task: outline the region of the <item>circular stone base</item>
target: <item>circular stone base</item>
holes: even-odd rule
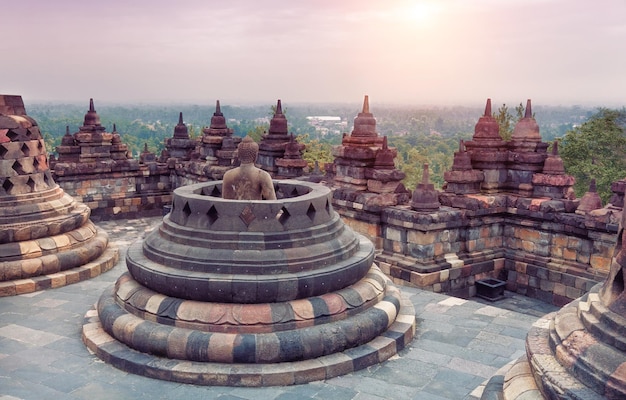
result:
[[[98,258],[81,266],[50,274],[41,275],[29,278],[6,281],[0,282],[0,297],[10,296],[30,293],[42,290],[61,287],[90,279],[110,270],[116,265],[119,260],[119,249],[109,246]]]
[[[397,318],[384,333],[365,344],[337,353],[309,360],[266,364],[236,364],[205,362],[195,362],[165,358],[139,352],[118,341],[107,333],[102,327],[97,311],[94,307],[85,315],[82,333],[82,339],[89,349],[104,361],[122,370],[152,378],[199,385],[259,387],[264,386],[281,386],[304,383],[331,378],[353,372],[384,361],[399,352],[413,339],[415,332],[415,311],[411,302],[403,297]]]

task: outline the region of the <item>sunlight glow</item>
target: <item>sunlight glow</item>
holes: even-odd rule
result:
[[[394,15],[400,20],[421,24],[424,24],[432,21],[440,11],[440,8],[437,4],[428,2],[418,2],[420,3],[408,4],[395,10]]]

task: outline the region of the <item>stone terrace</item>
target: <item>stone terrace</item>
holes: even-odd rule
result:
[[[330,380],[285,387],[252,388],[230,387],[205,387],[155,380],[123,372],[101,361],[87,350],[80,337],[83,318],[105,288],[110,286],[126,268],[121,260],[112,270],[96,278],[65,287],[10,297],[0,298],[0,399],[168,399],[300,399],[304,398],[335,399],[480,399],[482,386],[496,371],[524,354],[524,340],[528,331],[540,317],[557,309],[542,302],[507,292],[505,299],[494,303],[461,299],[405,286],[402,291],[413,303],[418,318],[416,339],[397,356],[379,365]],[[99,222],[98,227],[109,232],[112,244],[120,248],[122,261],[128,245],[155,227],[162,218],[156,217],[146,219]]]

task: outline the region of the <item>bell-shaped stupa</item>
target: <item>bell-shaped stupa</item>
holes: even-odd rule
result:
[[[415,333],[415,317],[412,305],[373,262],[374,246],[369,240],[351,230],[333,209],[330,189],[322,185],[294,180],[273,180],[277,200],[235,200],[222,198],[222,190],[229,198],[227,185],[238,193],[253,189],[254,163],[242,160],[242,167],[232,171],[234,178],[226,175],[224,180],[180,187],[174,191],[172,212],[165,217],[159,228],[129,247],[126,262],[129,271],[101,296],[96,308],[88,313],[83,328],[83,338],[88,347],[105,361],[127,371],[156,378],[205,385],[252,386],[290,385],[325,379],[344,374],[384,361],[406,346]]]
[[[90,220],[90,210],[86,205],[77,202],[57,185],[53,179],[49,168],[45,144],[36,121],[27,115],[21,96],[0,95],[0,296],[14,295],[62,286],[91,278],[112,268],[118,260],[118,250],[108,247],[108,234],[98,230]]]

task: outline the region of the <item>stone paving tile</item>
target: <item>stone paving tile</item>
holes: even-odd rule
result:
[[[385,363],[337,378],[297,386],[261,388],[206,387],[155,380],[126,373],[104,363],[88,351],[81,341],[82,318],[105,290],[127,269],[123,261],[126,246],[158,225],[160,218],[146,218],[138,220],[101,222],[96,225],[108,232],[110,244],[120,246],[121,260],[112,270],[93,279],[60,288],[0,299],[0,400],[60,399],[79,400],[124,399],[186,399],[255,400],[328,399],[347,400],[410,399],[431,400],[476,398],[488,375],[524,353],[524,340],[526,333],[538,317],[557,308],[507,292],[504,300],[492,303],[482,299],[462,299],[406,287],[401,290],[415,307],[418,322],[416,339],[405,349]]]
[[[443,366],[447,365],[450,361],[452,357],[451,356],[438,353],[418,348],[412,348],[402,356],[404,356],[410,359],[413,359],[417,360],[409,365],[412,365],[420,361],[418,360],[428,360],[428,367],[432,369],[432,364],[439,366]]]
[[[1,327],[0,328],[0,336],[36,346],[43,346],[63,338],[61,336],[51,333],[15,324],[11,324]]]
[[[483,379],[474,375],[448,369],[444,368],[444,369],[439,370],[432,382],[423,389],[424,392],[430,393],[448,399],[458,400],[463,398],[471,392],[474,388],[482,383]]]
[[[483,377],[484,378],[490,378],[497,370],[497,368],[489,366],[483,364],[468,360],[457,357],[453,357],[450,361],[446,366],[453,370],[470,374]]]

